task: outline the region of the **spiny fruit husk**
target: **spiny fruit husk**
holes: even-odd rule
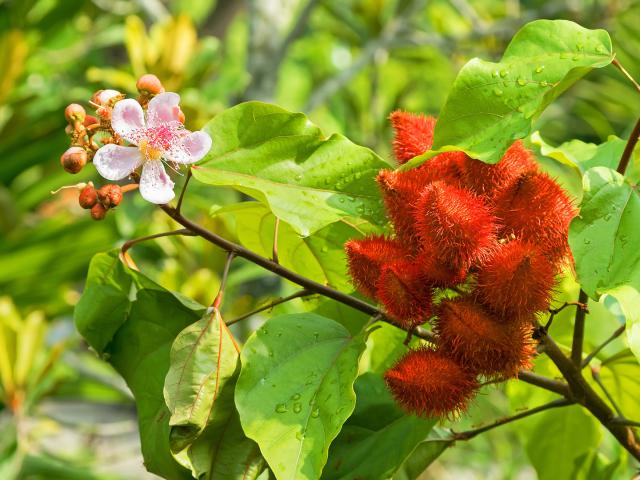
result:
[[[482,199],[465,190],[448,185],[443,182],[433,182],[423,190],[414,210],[415,225],[424,251],[432,250],[437,252],[452,269],[468,269],[473,263],[483,260],[496,243],[495,235],[496,229],[495,218]]]
[[[569,254],[568,240],[568,230],[570,222],[576,216],[577,211],[572,201],[557,183],[545,173],[526,173],[521,175],[495,197],[496,214],[500,219],[503,226],[499,235],[503,239],[512,235],[519,239],[535,244],[546,254],[555,260],[561,260]]]
[[[438,337],[438,343],[442,352],[448,354],[462,365],[480,374],[490,377],[515,377],[520,368],[531,368],[530,361],[535,351],[532,335],[532,323],[524,320],[506,323],[496,318],[470,297],[443,300],[437,307],[437,318],[434,329]]]
[[[432,117],[421,114],[416,114],[400,111],[394,111],[389,118],[395,131],[395,137],[393,143],[394,154],[399,163],[404,164],[412,158],[425,152],[431,148],[436,120]]]
[[[525,148],[521,141],[516,141],[509,148],[497,164],[488,164],[481,161],[468,158],[464,165],[463,176],[465,184],[475,193],[490,201],[495,197],[496,193],[510,184],[521,175],[527,173],[534,173],[538,171],[537,165],[531,152]]]
[[[432,304],[433,288],[425,279],[419,266],[413,261],[398,261],[383,266],[377,284],[377,297],[383,305],[388,316],[397,324],[406,330],[410,330],[428,320],[432,312]]]
[[[434,250],[420,252],[415,259],[415,264],[419,266],[426,281],[438,287],[452,287],[464,281],[468,271],[464,268],[454,268],[443,261],[438,252]]]
[[[385,374],[385,381],[396,400],[403,408],[410,412],[421,416],[436,417],[454,417],[466,410],[469,402],[473,397],[479,386],[474,374],[470,371],[439,351],[424,347],[419,349],[411,350],[390,369]]]
[[[552,295],[552,291],[555,281],[556,268],[546,256],[542,255],[534,245],[516,239],[504,244],[500,244],[477,272],[477,285],[476,292],[482,303],[509,319],[514,315],[518,316],[532,314],[539,311],[548,309]]]
[[[381,265],[408,257],[408,253],[402,248],[401,244],[393,240],[383,236],[370,236],[362,239],[350,240],[345,243],[349,272],[355,286],[362,294],[371,298],[376,298],[376,284],[380,276]]]

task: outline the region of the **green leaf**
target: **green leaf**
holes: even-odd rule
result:
[[[169,356],[171,345],[176,337],[184,328],[198,320],[204,311],[202,307],[166,290],[143,275],[126,267],[119,259],[119,250],[96,255],[90,265],[87,282],[88,296],[81,299],[74,314],[77,328],[93,348],[100,352],[124,379],[134,395],[137,409],[143,457],[148,470],[168,479],[178,479],[191,478],[187,471],[174,460],[169,447],[169,412],[163,400],[164,379],[169,369]],[[109,312],[117,312],[115,322]],[[90,307],[89,302],[99,302]]]
[[[439,116],[435,131],[432,150],[408,162],[403,168],[413,168],[440,152],[454,150],[463,150],[470,156],[488,163],[497,163],[513,141],[529,135],[533,121],[561,94],[592,69],[607,66],[613,59],[611,39],[606,31],[585,29],[577,24],[566,20],[537,20],[526,25],[513,37],[500,62],[494,63],[474,58],[465,65],[459,73]]]
[[[640,243],[640,231],[637,227],[640,223],[640,198],[634,188],[624,181],[624,177],[613,170],[603,167],[596,167],[587,171],[583,178],[584,197],[579,216],[570,224],[569,241],[575,261],[577,274],[583,289],[593,298],[597,299],[604,294],[609,294],[617,299],[628,323],[627,333],[632,351],[640,359],[640,312],[637,307],[640,303],[640,271],[637,267],[640,262],[640,251],[637,247]]]
[[[583,467],[578,460],[586,453],[597,447],[601,439],[602,433],[597,420],[586,412],[579,406],[571,406],[546,411],[535,417],[535,422],[527,438],[526,451],[538,474],[539,480],[550,480],[576,478],[576,473]]]
[[[329,446],[353,410],[356,400],[353,384],[358,374],[358,360],[365,347],[364,334],[353,336],[341,325],[330,319],[309,313],[278,316],[270,319],[250,337],[242,351],[242,368],[236,389],[236,404],[245,433],[259,444],[264,457],[279,480],[300,479],[314,480],[318,479],[327,460]]]
[[[603,384],[627,418],[634,418],[640,409],[640,365],[637,359],[629,350],[625,349],[602,362],[601,366],[600,377]]]
[[[357,399],[356,409],[331,447],[329,461],[321,478],[328,480],[346,480],[359,478],[386,479],[393,477],[397,473],[402,478],[403,473],[398,471],[405,462],[409,461],[404,472],[407,475],[417,469],[425,469],[446,447],[451,442],[432,444],[427,439],[437,419],[425,419],[407,415],[398,408],[384,384],[381,375],[369,372],[362,375],[355,384]],[[419,452],[415,450],[423,445]]]
[[[193,168],[194,177],[199,181],[213,185],[231,186],[269,206],[275,215],[290,224],[296,232],[306,236],[345,217],[363,218],[373,223],[384,224],[385,218],[379,192],[374,179],[380,169],[390,166],[370,150],[354,144],[344,137],[336,134],[328,138],[301,113],[292,113],[275,106],[258,102],[247,102],[218,114],[205,128],[213,140],[213,147],[203,162]]]
[[[243,434],[233,399],[235,386],[240,367],[238,347],[216,308],[212,309],[197,322],[184,329],[176,338],[171,349],[170,368],[165,379],[164,396],[171,415],[168,423],[171,427],[170,446],[176,457],[184,466],[191,469],[195,478],[213,478],[223,480],[255,478],[263,469],[264,463],[257,445]]]

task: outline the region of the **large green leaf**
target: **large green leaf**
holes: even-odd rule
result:
[[[603,384],[627,418],[635,418],[640,410],[640,365],[634,355],[627,348],[603,361],[601,365],[600,377]]]
[[[259,444],[264,457],[279,480],[307,479],[318,480],[327,459],[329,446],[353,410],[356,400],[353,384],[358,374],[358,360],[365,347],[365,333],[353,336],[341,325],[332,320],[315,314],[305,313],[278,316],[270,319],[250,337],[242,351],[242,368],[236,389],[236,403],[245,433]]]
[[[199,321],[188,326],[176,338],[171,349],[170,368],[165,379],[164,396],[171,415],[168,423],[171,427],[170,442],[171,448],[178,460],[192,471],[195,478],[206,478],[225,480],[255,478],[262,471],[264,462],[255,443],[244,435],[233,400],[235,386],[240,366],[238,347],[216,308],[205,314]]]
[[[495,63],[474,58],[465,65],[459,73],[439,116],[435,131],[432,150],[407,163],[404,168],[416,166],[441,151],[462,150],[472,157],[490,163],[497,163],[514,140],[525,137],[530,133],[532,122],[562,93],[592,69],[607,66],[613,59],[611,39],[605,30],[588,30],[572,22],[564,20],[537,20],[526,25],[513,37],[500,62]]]
[[[275,215],[290,224],[296,232],[306,236],[329,224],[346,217],[363,218],[374,223],[384,223],[384,215],[379,192],[375,182],[377,171],[390,166],[369,149],[354,144],[339,134],[328,138],[302,114],[289,112],[276,106],[257,102],[247,102],[229,109],[216,116],[205,128],[213,139],[213,147],[203,162],[192,170],[196,180],[213,185],[231,186],[268,205]]]
[[[583,289],[595,300],[602,294],[609,294],[617,299],[628,323],[627,333],[632,351],[640,358],[640,277],[640,251],[637,247],[640,243],[640,197],[635,189],[625,181],[623,176],[613,170],[603,167],[596,167],[587,171],[583,178],[584,197],[579,216],[570,224],[569,241],[575,261],[577,274]]]
[[[526,451],[538,474],[539,480],[551,480],[577,478],[576,473],[584,468],[580,461],[581,457],[597,447],[601,439],[602,433],[599,425],[596,419],[583,410],[582,406],[571,406],[565,408],[549,410],[535,417],[536,421],[527,438]]]
[[[397,474],[399,478],[406,478],[411,472],[422,471],[443,451],[450,442],[433,442],[427,438],[437,419],[424,419],[406,414],[399,409],[385,386],[381,375],[369,372],[362,375],[356,382],[355,387],[357,398],[356,409],[331,447],[329,461],[321,478],[328,480],[347,480],[359,478],[388,479]],[[399,471],[403,464],[409,460],[405,470]],[[411,454],[415,452],[416,458]]]
[[[172,343],[179,332],[202,316],[204,308],[164,289],[143,275],[126,267],[119,259],[119,251],[114,251],[96,255],[90,265],[86,287],[87,295],[82,297],[76,308],[75,315],[76,326],[92,347],[101,353],[126,381],[136,400],[143,456],[148,470],[168,479],[191,478],[187,471],[174,460],[169,447],[169,411],[164,403],[163,394],[164,379],[169,369],[169,354]],[[117,313],[115,321],[109,312]]]

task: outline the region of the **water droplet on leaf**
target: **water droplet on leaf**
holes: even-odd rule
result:
[[[287,412],[287,408],[286,404],[282,403],[280,404],[278,404],[275,409],[276,413],[283,413]]]
[[[300,402],[295,402],[293,406],[293,410],[296,414],[301,412],[302,408],[302,406]]]

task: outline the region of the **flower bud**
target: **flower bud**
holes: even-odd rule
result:
[[[185,116],[184,112],[180,109],[178,111],[178,121],[183,124],[184,124],[186,119]]]
[[[136,84],[137,89],[141,94],[156,95],[165,91],[165,90],[157,76],[150,74],[145,74],[139,78]]]
[[[89,209],[93,207],[97,202],[97,193],[93,185],[91,183],[82,189],[79,195],[78,201],[80,206],[84,209]]]
[[[469,402],[479,387],[478,383],[473,372],[464,366],[439,351],[424,347],[416,350],[411,350],[390,369],[385,374],[385,382],[396,400],[405,410],[418,415],[432,417],[454,417],[466,410]]]
[[[101,106],[107,106],[110,101],[117,97],[121,95],[121,93],[115,90],[111,89],[105,89],[103,90],[98,90],[92,95],[91,102],[96,105]]]
[[[63,153],[60,159],[61,164],[65,171],[69,173],[75,174],[81,171],[87,162],[87,153],[84,148],[77,146],[72,146]]]
[[[91,208],[90,212],[91,216],[94,220],[101,220],[105,218],[107,211],[107,209],[102,205],[103,204],[97,203]]]
[[[97,197],[99,202],[107,209],[115,207],[121,203],[122,197],[122,191],[119,185],[113,184],[106,184],[100,188],[97,192]]]
[[[76,121],[83,122],[86,116],[86,112],[84,108],[80,105],[75,103],[72,103],[67,106],[64,111],[65,117],[71,124]]]
[[[100,123],[99,122],[99,121],[96,117],[91,115],[87,115],[83,123],[84,127],[88,127],[92,125]]]

